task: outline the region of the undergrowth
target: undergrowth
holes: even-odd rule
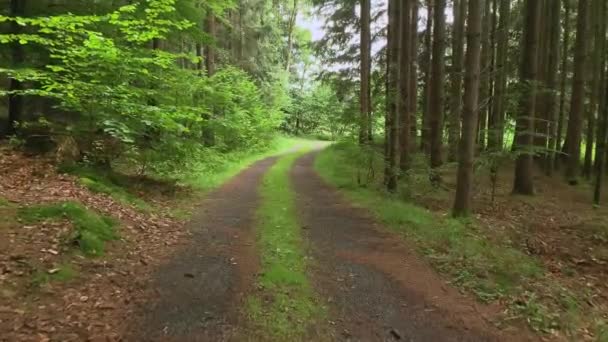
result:
[[[101,215],[89,210],[79,203],[75,202],[63,202],[59,203],[44,204],[21,208],[19,210],[19,218],[25,222],[29,223],[47,220],[53,220],[68,219],[74,226],[74,230],[67,238],[69,242],[77,244],[80,249],[85,255],[92,256],[98,256],[104,253],[105,242],[117,239],[118,236],[115,230],[117,223],[115,220],[107,216]]]
[[[31,286],[35,287],[39,287],[45,284],[53,282],[67,282],[77,277],[79,272],[69,263],[64,263],[55,268],[50,274],[49,271],[41,270],[35,271],[32,277],[31,282]]]
[[[180,181],[189,186],[195,189],[203,192],[215,188],[234,176],[239,172],[255,162],[269,156],[284,153],[297,147],[308,143],[309,141],[304,139],[291,137],[278,136],[267,145],[253,147],[249,149],[228,152],[212,149],[208,149],[203,158],[197,161],[192,170],[180,176]]]
[[[96,193],[100,193],[108,195],[120,203],[132,205],[142,211],[147,211],[151,210],[151,206],[140,198],[128,191],[129,187],[132,186],[131,182],[126,176],[109,171],[94,168],[90,166],[78,165],[72,166],[64,166],[59,168],[60,172],[76,175],[80,184],[81,184],[91,191]]]
[[[313,289],[306,275],[307,262],[302,247],[302,239],[299,225],[296,218],[295,195],[290,186],[288,172],[295,160],[301,154],[297,153],[284,156],[272,167],[264,178],[260,191],[263,200],[257,214],[258,243],[261,252],[262,272],[258,280],[262,292],[248,298],[247,305],[248,312],[253,324],[265,334],[276,340],[303,340],[307,329],[315,320],[323,317],[324,309],[317,303]]]
[[[326,181],[341,189],[353,203],[369,209],[376,217],[388,227],[415,242],[420,252],[427,257],[438,270],[450,276],[452,283],[474,294],[484,302],[503,300],[510,303],[511,313],[516,316],[523,316],[533,329],[549,333],[556,328],[568,332],[573,329],[580,315],[578,311],[579,305],[574,296],[556,282],[546,279],[546,272],[538,260],[509,245],[508,241],[500,242],[489,239],[476,223],[474,219],[464,220],[441,216],[414,204],[408,200],[410,191],[405,180],[400,185],[401,189],[398,194],[390,194],[383,190],[381,183],[382,171],[382,161],[379,156],[373,156],[372,166],[376,169],[376,177],[368,182],[361,182],[362,168],[368,168],[369,164],[362,166],[361,160],[366,160],[359,147],[351,143],[340,143],[321,152],[315,162],[315,168]],[[540,293],[548,294],[555,299],[548,301],[540,298]],[[530,284],[541,284],[542,289],[535,290]],[[417,178],[409,176],[409,182]]]

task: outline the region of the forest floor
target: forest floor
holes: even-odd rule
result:
[[[514,297],[522,293],[555,295],[530,289],[548,283],[534,280],[522,291],[488,298],[491,289],[462,284],[435,262],[441,255],[424,252],[430,249],[418,236],[405,236],[373,208],[348,194],[349,189],[327,177],[327,165],[344,166],[332,147],[318,154],[306,152],[325,145],[318,143],[299,143],[282,155],[267,158],[254,163],[200,200],[180,188],[165,191],[164,184],[143,184],[137,196],[97,191],[83,178],[57,173],[48,160],[30,157],[5,149],[0,150],[0,304],[0,341],[140,341],[144,340],[187,341],[506,341],[563,340],[568,336],[549,323],[539,336],[529,328],[545,327],[534,320],[546,319],[543,305],[532,306],[530,297]],[[606,301],[606,235],[603,209],[590,209],[583,193],[561,185],[556,178],[537,179],[538,197],[522,198],[507,195],[508,175],[501,176],[497,199],[492,203],[484,185],[476,193],[476,223],[493,229],[484,243],[488,249],[500,249],[506,240],[548,270],[544,277],[558,278],[560,285],[588,302],[572,301],[571,314],[580,320],[602,320]],[[436,225],[449,210],[452,183],[450,167],[443,171],[445,189],[411,191],[426,194],[413,200],[437,214]],[[196,211],[190,220],[175,213],[176,198],[189,199],[188,209]],[[577,331],[579,338],[602,340],[597,331]],[[512,315],[511,303],[524,300],[527,311]],[[485,261],[488,280],[495,268],[519,268],[517,264],[497,266]],[[412,226],[422,219],[419,212],[403,211]],[[523,255],[490,261],[527,263]],[[469,271],[469,265],[461,259],[459,272]],[[389,208],[392,204],[378,199],[378,204]],[[342,192],[325,182],[335,183]]]

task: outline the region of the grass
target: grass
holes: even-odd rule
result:
[[[295,194],[291,188],[288,173],[294,161],[302,153],[294,153],[283,157],[267,172],[260,189],[262,203],[257,212],[258,245],[261,252],[262,273],[258,280],[262,292],[248,298],[247,307],[249,315],[255,327],[261,330],[265,337],[270,337],[274,340],[304,340],[308,327],[324,316],[324,309],[315,298],[315,294],[306,274],[307,262],[302,246],[301,228],[296,219]]]
[[[476,224],[474,220],[459,220],[438,215],[405,200],[403,195],[387,194],[375,180],[362,187],[357,180],[361,163],[357,145],[341,143],[322,151],[315,162],[315,168],[326,181],[340,188],[351,201],[357,205],[367,208],[382,222],[389,228],[415,243],[421,253],[427,257],[436,268],[451,278],[452,283],[476,295],[481,300],[486,302],[504,299],[511,302],[512,313],[524,317],[534,329],[547,332],[558,327],[567,330],[571,322],[577,319],[577,301],[567,291],[551,281],[544,279],[546,272],[537,259],[524,253],[504,242],[490,240]],[[530,287],[531,283],[540,283],[550,287],[547,291],[562,299],[553,307],[549,308],[546,301],[542,301]],[[382,168],[376,166],[378,177],[382,177]]]
[[[75,230],[67,239],[71,242],[76,243],[84,254],[90,256],[98,256],[103,254],[104,250],[105,242],[117,239],[117,234],[115,231],[116,221],[109,217],[101,215],[89,210],[79,203],[75,202],[64,202],[39,205],[19,209],[18,215],[20,219],[27,223],[49,220],[54,220],[67,219],[73,223]]]
[[[72,265],[68,263],[60,264],[53,273],[49,273],[48,271],[38,270],[34,273],[32,277],[31,284],[34,287],[39,287],[45,284],[53,282],[67,282],[77,277],[78,276],[78,272]]]
[[[67,167],[61,167],[59,171],[71,174],[76,175],[80,184],[81,184],[94,193],[100,193],[108,195],[120,203],[132,205],[141,211],[149,211],[153,208],[142,199],[131,193],[127,189],[131,182],[125,177],[119,174],[97,169],[88,166],[78,165]]]
[[[0,221],[0,230],[11,227],[16,224],[17,212],[17,206],[12,203],[8,200],[0,196],[0,217],[2,218]]]
[[[197,190],[205,192],[219,186],[255,162],[264,158],[284,153],[299,146],[303,146],[311,142],[305,139],[292,137],[278,136],[267,146],[261,148],[225,153],[209,153],[204,161],[200,162],[193,172],[185,176],[182,181],[187,185],[192,187]]]

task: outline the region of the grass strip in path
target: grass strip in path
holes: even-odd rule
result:
[[[307,276],[307,261],[302,244],[301,228],[296,219],[295,193],[291,187],[288,173],[294,162],[304,152],[299,152],[284,156],[270,169],[264,178],[260,190],[262,202],[257,214],[258,247],[261,255],[261,274],[258,280],[258,291],[250,296],[247,301],[247,311],[256,331],[268,339],[289,341],[304,340],[310,327],[325,316],[325,310],[316,299],[314,290]]]

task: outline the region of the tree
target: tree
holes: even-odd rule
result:
[[[534,0],[525,0],[524,7],[523,49],[520,70],[520,87],[522,87],[519,97],[518,104],[518,113],[516,124],[515,150],[517,154],[513,193],[519,194],[530,195],[534,194],[533,181],[533,140],[536,93],[536,83],[538,43],[537,40],[540,27],[540,18],[541,2]]]
[[[417,107],[418,95],[418,65],[417,61],[418,45],[418,24],[419,0],[413,0],[413,5],[411,19],[411,51],[410,91],[410,127],[411,133],[409,146],[412,151],[416,150],[417,126]]]
[[[486,138],[488,131],[488,126],[490,106],[489,105],[491,98],[491,61],[493,47],[490,40],[491,22],[492,13],[491,12],[491,1],[484,1],[481,38],[482,42],[481,55],[480,96],[482,104],[478,119],[478,147],[481,152],[486,149]]]
[[[453,211],[453,215],[457,217],[462,216],[467,216],[471,209],[471,192],[473,181],[473,166],[474,162],[477,125],[478,121],[479,101],[480,61],[481,45],[481,8],[483,0],[469,0],[468,9],[467,32],[467,48],[465,60],[464,102],[462,114],[463,122],[463,130],[459,146],[459,160],[457,178],[457,185]]]
[[[387,51],[387,77],[387,92],[386,96],[387,102],[387,106],[385,130],[385,182],[388,191],[393,192],[397,191],[398,169],[400,164],[399,141],[399,120],[398,105],[399,101],[398,97],[399,89],[399,37],[400,1],[396,0],[389,0],[388,5],[388,13],[389,17],[387,30],[388,34]]]
[[[503,149],[504,139],[504,126],[507,88],[508,62],[508,49],[510,22],[510,0],[500,0],[499,19],[497,34],[497,40],[496,63],[495,67],[496,75],[494,94],[492,104],[492,113],[493,119],[490,128],[488,144],[489,148],[494,151]]]
[[[560,86],[559,109],[555,147],[555,151],[562,151],[562,136],[566,107],[565,109],[566,101],[566,88],[568,76],[568,57],[570,33],[570,0],[561,1],[564,5],[564,11],[562,43],[562,49],[560,73]],[[554,166],[556,170],[560,168],[560,162],[563,154],[557,153],[554,157]]]
[[[431,98],[429,116],[430,140],[430,165],[433,169],[442,165],[442,151],[443,145],[442,141],[443,133],[444,88],[445,74],[444,70],[445,48],[445,14],[446,0],[436,0],[436,6],[434,14],[433,43],[432,55],[431,84],[429,97]],[[437,174],[433,174],[434,181],[437,181]]]
[[[433,0],[427,0],[427,4],[426,27],[424,37],[424,52],[421,65],[424,69],[423,74],[423,84],[422,107],[423,107],[421,131],[421,150],[428,154],[430,146],[429,139],[430,130],[429,123],[431,101],[430,97],[431,89],[432,50],[433,33],[432,32],[434,12]]]
[[[588,9],[589,5],[588,0],[580,0],[578,3],[578,9],[577,28],[575,44],[574,67],[571,102],[570,106],[569,121],[566,138],[565,147],[565,151],[567,156],[566,175],[568,182],[572,185],[576,185],[578,182],[581,147],[581,140],[585,94],[586,70],[586,46],[588,26]]]
[[[289,13],[288,21],[287,26],[287,41],[285,63],[285,67],[286,71],[289,71],[291,66],[292,60],[293,38],[295,26],[299,8],[299,0],[293,0],[292,7]]]
[[[592,174],[593,156],[596,128],[596,118],[598,114],[601,91],[601,84],[602,66],[604,58],[604,48],[606,37],[606,33],[604,28],[605,20],[605,13],[601,13],[604,1],[600,0],[592,0],[591,5],[591,34],[590,41],[593,45],[593,48],[589,50],[591,54],[590,66],[588,69],[591,73],[589,82],[590,88],[589,97],[589,101],[586,112],[587,120],[587,129],[584,161],[582,175],[589,180]]]
[[[410,132],[411,103],[410,99],[413,89],[410,89],[411,78],[410,73],[412,68],[411,63],[412,56],[411,47],[411,40],[414,36],[410,24],[412,8],[412,0],[405,0],[401,2],[399,30],[400,30],[399,39],[399,95],[399,105],[398,109],[399,115],[399,128],[400,132],[399,136],[400,150],[400,166],[401,170],[407,170],[409,167],[410,141],[411,130]]]
[[[454,17],[452,47],[451,91],[450,110],[448,125],[448,160],[453,161],[457,160],[458,148],[460,137],[462,105],[462,76],[463,70],[464,36],[464,24],[467,6],[467,0],[455,0],[453,5]]]
[[[362,144],[366,143],[371,140],[372,137],[367,135],[370,130],[371,120],[371,35],[370,22],[371,24],[371,0],[361,0],[361,5],[360,9],[361,13],[360,52],[361,50],[360,77],[360,121],[359,142]]]
[[[555,153],[558,149],[557,145],[558,123],[558,71],[560,59],[560,45],[559,30],[554,29],[560,25],[560,12],[561,8],[559,0],[547,3],[549,8],[548,15],[549,24],[547,25],[548,35],[548,48],[547,81],[546,85],[547,91],[547,116],[549,123],[549,140],[548,144],[549,150],[545,162],[545,173],[550,176],[554,168]]]
[[[14,77],[11,77],[9,81],[8,114],[7,135],[15,134],[16,130],[16,125],[21,119],[23,115],[23,96],[19,93],[24,89],[21,81]],[[21,67],[25,57],[22,44],[18,41],[14,41],[11,45],[12,68],[16,68]],[[10,0],[10,15],[14,17],[23,16],[25,8],[26,0]],[[22,27],[16,21],[10,23],[10,33],[17,35],[22,32]]]

